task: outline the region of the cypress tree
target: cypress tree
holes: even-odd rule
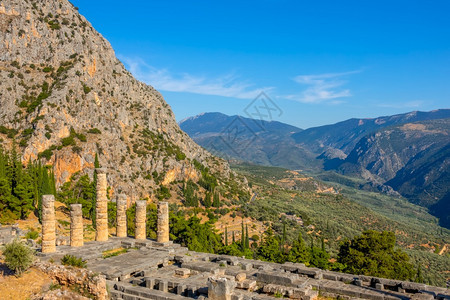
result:
[[[213,203],[212,206],[218,208],[220,207],[219,193],[215,192],[214,195]]]
[[[294,241],[290,250],[287,257],[288,261],[296,263],[305,263],[309,262],[310,258],[310,254],[307,248],[300,232],[296,241]]]
[[[226,226],[225,231],[225,246],[229,245],[228,244],[228,231]]]
[[[241,249],[244,250],[245,248],[245,237],[244,224],[242,220],[241,227]]]
[[[248,229],[248,225],[246,225],[245,232],[245,237],[246,235],[245,242],[245,248],[248,249],[249,249],[250,245],[249,244],[249,236]]]
[[[204,199],[203,204],[205,207],[206,208],[210,208],[212,204],[211,199],[211,194],[210,192],[206,192],[205,198]]]
[[[96,192],[95,193],[94,191],[92,202],[92,207],[90,211],[90,215],[92,220],[92,224],[93,228],[96,228],[96,210],[95,212],[96,206]],[[96,191],[97,181],[97,174],[94,169],[93,182],[93,187],[95,191]],[[95,168],[100,168],[100,164],[98,159],[98,155],[96,152],[95,156],[94,165]]]
[[[232,232],[232,242],[234,245],[235,241],[235,234],[233,230]]]

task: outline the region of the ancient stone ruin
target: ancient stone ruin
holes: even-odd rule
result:
[[[116,220],[117,225],[116,230],[116,236],[119,237],[126,237],[127,235],[127,219],[126,215],[127,203],[127,199],[126,195],[122,194],[119,194],[116,203],[117,207]]]
[[[133,300],[156,299],[172,299],[257,300],[281,298],[312,300],[319,296],[343,299],[395,300],[415,299],[420,300],[450,300],[450,293],[448,289],[410,282],[358,275],[346,274],[307,267],[303,264],[295,263],[280,264],[229,256],[195,252],[169,241],[169,213],[167,201],[158,203],[157,232],[157,241],[146,239],[146,201],[136,201],[136,238],[126,237],[126,196],[120,195],[117,200],[117,236],[108,239],[106,201],[106,172],[98,169],[97,202],[97,228],[96,241],[83,243],[81,204],[71,205],[71,231],[70,246],[55,246],[55,220],[54,197],[47,195],[43,196],[42,250],[39,254],[43,262],[51,260],[57,261],[67,253],[81,258],[87,262],[87,268],[91,271],[105,276],[111,299],[128,299]],[[107,258],[102,257],[104,252],[120,248],[127,249],[125,253]]]
[[[168,203],[166,202],[160,202],[158,206],[157,225],[157,242],[162,243],[168,243],[169,241],[169,212]]]
[[[55,209],[54,204],[55,200],[54,195],[44,195],[42,199],[42,253],[51,253],[56,251],[55,215]]]
[[[107,188],[106,169],[96,168],[97,177],[97,181],[96,206],[96,241],[104,241],[108,240],[108,224],[107,205],[108,201],[107,196]]]
[[[135,224],[135,238],[141,240],[145,240],[146,238],[146,206],[147,204],[145,200],[139,200],[141,201],[136,201],[136,205]]]
[[[79,247],[84,245],[83,228],[82,209],[82,205],[80,204],[71,204],[70,218],[71,222],[70,227],[70,246],[75,247]]]

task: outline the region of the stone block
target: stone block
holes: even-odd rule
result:
[[[418,294],[415,294],[411,296],[411,300],[433,300],[434,298],[435,297],[431,294],[423,293],[424,294],[420,293],[416,293]],[[450,295],[449,296],[450,298]]]
[[[381,283],[376,283],[375,286],[376,289],[380,290],[384,290],[384,285]]]
[[[189,277],[189,276],[191,272],[191,270],[189,269],[183,268],[179,268],[175,270],[175,275],[183,277]]]
[[[208,299],[215,300],[231,300],[231,296],[236,285],[235,281],[229,278],[213,276],[208,278]]]
[[[167,293],[168,291],[168,282],[163,280],[158,280],[158,290],[161,291],[162,291]]]
[[[271,284],[288,285],[293,285],[294,281],[298,280],[298,276],[297,274],[287,273],[282,273],[274,271],[269,272],[267,271],[265,272],[259,272],[255,275],[257,276],[257,280],[262,282]]]
[[[176,293],[179,295],[184,295],[186,290],[186,285],[182,284],[181,284],[179,285],[178,285],[176,289]]]
[[[146,287],[150,289],[154,289],[155,285],[155,280],[154,278],[146,277],[145,279],[145,283]]]
[[[235,280],[239,282],[241,282],[245,280],[246,278],[246,273],[239,273],[235,276]]]

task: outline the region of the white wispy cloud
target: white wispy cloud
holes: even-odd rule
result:
[[[422,106],[425,102],[426,101],[419,100],[415,100],[413,101],[404,102],[400,102],[394,103],[396,102],[388,103],[378,103],[377,105],[378,107],[389,108],[418,108]]]
[[[358,70],[339,73],[329,73],[314,75],[300,75],[293,78],[294,81],[302,85],[309,86],[299,94],[293,94],[285,96],[288,99],[306,103],[318,103],[326,101],[331,104],[336,104],[343,103],[343,100],[334,100],[336,99],[348,97],[352,96],[350,89],[341,87],[347,83],[347,82],[344,78],[350,75],[362,72]]]
[[[122,57],[120,58],[128,68],[130,72],[140,80],[154,87],[159,90],[175,92],[183,92],[207,95],[211,95],[247,99],[253,99],[263,91],[267,92],[273,89],[273,87],[256,88],[254,85],[240,80],[240,78],[234,74],[229,74],[217,77],[211,77],[199,76],[186,73],[175,74],[167,69],[158,69],[146,63],[141,59]]]

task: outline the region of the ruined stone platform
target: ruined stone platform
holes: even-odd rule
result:
[[[157,299],[271,299],[282,296],[294,299],[312,300],[319,295],[347,299],[392,300],[399,299],[436,300],[450,300],[450,293],[448,289],[409,282],[326,271],[315,268],[309,268],[302,264],[287,263],[283,264],[270,263],[230,256],[194,252],[171,242],[160,243],[150,240],[139,240],[127,238],[112,238],[104,242],[88,242],[82,247],[59,246],[53,254],[41,254],[41,259],[56,261],[66,254],[71,254],[86,260],[88,269],[102,274],[106,277],[111,293],[111,299],[130,299],[134,300]],[[104,259],[101,253],[118,248],[127,248],[129,252]]]

